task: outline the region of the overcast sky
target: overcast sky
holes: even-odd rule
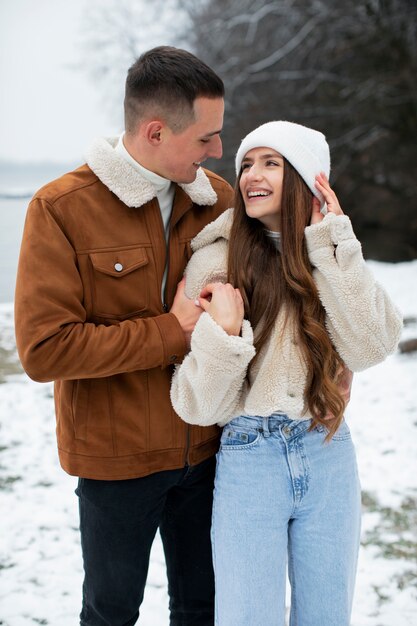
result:
[[[100,90],[83,71],[73,68],[80,60],[81,29],[84,12],[90,0],[0,0],[0,159],[11,161],[53,161],[66,162],[82,160],[85,149],[95,136],[112,134],[120,130],[104,109]]]

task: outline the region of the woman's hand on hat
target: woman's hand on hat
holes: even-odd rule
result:
[[[218,324],[230,335],[240,335],[244,314],[244,309],[243,300],[239,290],[234,288],[231,284],[213,283],[209,283],[201,292],[196,302],[204,311],[208,312],[213,319]]]
[[[324,197],[327,207],[327,212],[337,215],[343,215],[343,212],[339,203],[336,195],[330,186],[329,182],[325,174],[323,173],[317,175],[315,181],[315,187]],[[323,220],[324,216],[320,211],[320,202],[314,195],[311,220],[311,224],[319,223]]]

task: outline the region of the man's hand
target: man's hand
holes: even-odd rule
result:
[[[230,335],[234,335],[238,336],[240,333],[244,316],[244,307],[242,298],[239,289],[235,289],[231,284],[211,283],[202,290],[199,297],[200,306]]]
[[[338,375],[338,388],[346,407],[350,401],[352,384],[353,380],[353,372],[345,366],[339,368]],[[328,412],[324,419],[331,419],[334,417],[332,413]]]
[[[178,285],[176,294],[170,312],[176,316],[183,330],[187,346],[190,347],[191,335],[198,320],[203,311],[196,303],[188,298],[185,294],[185,276]]]

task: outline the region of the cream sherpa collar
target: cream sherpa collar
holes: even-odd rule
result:
[[[233,208],[229,208],[222,213],[218,218],[204,227],[191,242],[192,251],[195,251],[208,245],[219,239],[229,240],[230,232],[233,220]]]
[[[123,202],[130,207],[140,207],[157,195],[157,189],[148,181],[114,150],[118,140],[117,138],[99,138],[93,142],[86,155],[86,162],[99,179]],[[191,184],[178,184],[194,203],[201,205],[214,205],[217,200],[217,195],[213,189],[205,172],[200,168],[197,172],[196,180]]]

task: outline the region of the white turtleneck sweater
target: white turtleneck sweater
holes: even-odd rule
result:
[[[265,229],[265,231],[268,237],[273,241],[276,248],[281,252],[281,233],[277,231],[271,231],[267,229]]]
[[[171,181],[145,168],[129,154],[123,142],[124,132],[119,138],[115,150],[143,176],[147,180],[154,186],[161,212],[164,228],[166,242],[168,243],[169,231],[169,224],[175,192],[175,186]],[[167,263],[166,263],[162,282],[161,293],[162,300],[164,301],[164,292],[167,275]]]

